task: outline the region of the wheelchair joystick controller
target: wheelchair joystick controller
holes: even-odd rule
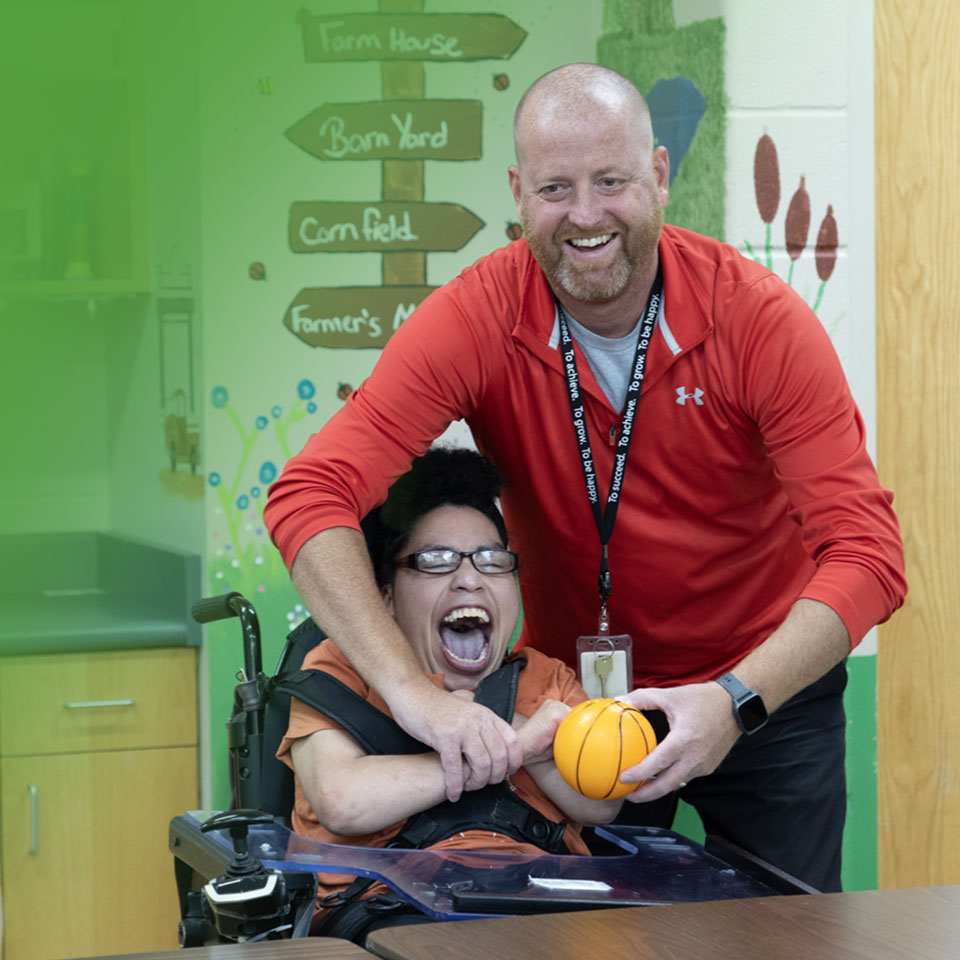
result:
[[[233,842],[234,854],[224,874],[208,882],[203,889],[205,901],[204,910],[221,936],[237,942],[289,934],[290,921],[284,922],[291,910],[283,872],[276,870],[266,870],[258,859],[250,854],[248,844],[248,831],[251,826],[273,824],[273,816],[258,810],[235,809],[210,817],[200,827],[202,832],[228,830]]]
[[[225,876],[237,878],[266,873],[259,860],[250,856],[247,837],[249,827],[255,825],[268,825],[274,822],[273,816],[258,810],[230,810],[211,817],[201,825],[201,832],[227,829],[233,842],[234,856],[227,868]]]

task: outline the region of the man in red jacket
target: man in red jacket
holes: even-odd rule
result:
[[[771,273],[714,240],[664,224],[670,158],[654,141],[642,95],[623,76],[592,64],[575,64],[546,74],[523,96],[515,118],[517,161],[509,180],[526,237],[486,257],[430,296],[391,339],[371,376],[288,466],[272,489],[265,517],[307,607],[408,730],[441,753],[449,796],[503,779],[521,760],[513,733],[486,710],[426,685],[400,631],[379,605],[358,522],[453,419],[466,419],[479,448],[504,472],[503,513],[524,564],[519,574],[525,621],[521,641],[574,666],[576,637],[595,633],[601,611],[613,633],[633,636],[633,705],[664,711],[671,733],[625,780],[647,781],[631,795],[638,819],[668,824],[679,794],[696,806],[706,825],[821,889],[838,889],[844,813],[844,659],[870,627],[890,616],[906,593],[896,517],[865,450],[863,425],[829,339],[805,303]]]

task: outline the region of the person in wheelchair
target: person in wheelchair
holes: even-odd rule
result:
[[[593,801],[572,790],[561,777],[552,758],[553,736],[561,719],[587,696],[565,663],[528,648],[506,657],[519,614],[516,554],[509,552],[506,528],[496,502],[501,480],[494,466],[473,450],[435,448],[414,462],[410,472],[394,483],[380,512],[380,535],[367,534],[384,603],[410,642],[423,669],[434,683],[460,696],[482,700],[512,723],[523,747],[524,765],[503,782],[464,794],[454,803],[446,802],[444,777],[438,753],[371,754],[335,721],[297,699],[291,701],[289,728],[276,755],[296,773],[292,829],[311,839],[341,844],[481,851],[590,854],[580,834],[581,825],[609,824],[615,817],[622,801]],[[362,941],[369,930],[392,923],[425,920],[372,881],[322,873],[313,933]],[[330,638],[309,652],[302,666],[327,672],[387,716],[386,703],[364,682]]]

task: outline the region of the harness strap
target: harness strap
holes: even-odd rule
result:
[[[391,923],[399,922],[397,918],[413,915],[425,922],[430,919],[416,907],[391,892],[345,904],[328,909],[311,932],[312,936],[332,937],[351,941],[362,946],[371,928],[382,925],[388,917]]]
[[[337,679],[324,671],[312,669],[276,677],[270,692],[288,693],[334,720],[356,740],[368,753],[378,755],[409,755],[428,752],[431,748],[409,735],[394,721]]]
[[[374,878],[357,877],[349,887],[342,891],[324,898],[321,903],[325,910],[311,932],[312,936],[338,937],[362,944],[362,936],[376,918],[376,913],[395,912],[413,912],[420,913],[418,909],[392,892],[387,892],[370,899],[360,900],[361,896],[376,882]]]
[[[563,841],[564,823],[552,821],[513,793],[508,785],[501,783],[463,794],[455,804],[445,801],[409,818],[389,846],[413,848],[427,847],[464,830],[479,829],[503,833],[552,853],[568,853]],[[285,692],[318,710],[339,724],[371,755],[407,755],[427,752],[430,748],[403,731],[396,722],[337,679],[321,670],[312,669],[274,677],[269,693]],[[520,671],[526,666],[526,658],[517,656],[508,658],[498,670],[481,681],[473,698],[508,722],[513,718]]]
[[[410,848],[426,848],[457,833],[469,830],[486,830],[507,835],[552,853],[568,853],[564,840],[565,823],[550,820],[502,784],[494,784],[465,794],[455,803],[445,801],[410,818],[388,846]]]
[[[310,669],[279,675],[268,682],[268,697],[276,693],[287,693],[323,713],[342,727],[371,755],[409,755],[428,752],[431,748],[402,730],[397,723],[339,680],[322,670]],[[497,671],[482,680],[476,690],[474,700],[489,708],[508,723],[512,719],[520,671],[526,664],[524,657],[509,658]]]
[[[502,719],[508,722],[512,721],[518,687],[519,673],[526,665],[526,658],[515,656],[507,659],[498,670],[481,680],[474,694],[474,701],[489,708]]]

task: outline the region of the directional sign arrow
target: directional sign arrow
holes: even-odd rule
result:
[[[377,252],[411,251],[422,252],[459,250],[486,224],[463,206],[454,203],[388,202],[296,202],[291,205],[289,221],[289,241],[292,252]]]
[[[308,345],[335,348],[382,348],[392,334],[434,288],[427,286],[384,286],[380,287],[303,288],[288,307],[283,324]]]
[[[399,159],[430,159],[459,160],[478,159],[481,155],[482,105],[480,101],[460,100],[398,100],[363,103],[325,104],[304,117],[286,131],[286,136],[301,148],[323,160]]]
[[[302,27],[305,57],[307,61],[381,60],[456,61],[509,58],[528,34],[515,23],[503,15],[471,14],[387,14],[313,16],[305,12],[298,17]]]

